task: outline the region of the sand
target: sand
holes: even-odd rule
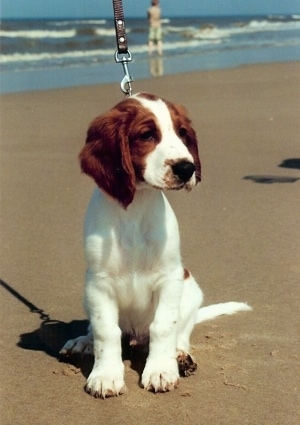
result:
[[[82,368],[58,361],[57,352],[66,339],[81,332],[86,324],[82,304],[84,265],[82,246],[82,221],[94,183],[80,173],[76,156],[84,142],[86,129],[90,121],[122,99],[118,84],[4,95],[1,99],[1,308],[1,425],[126,424],[222,424],[295,425],[300,423],[299,301],[300,255],[300,119],[300,63],[279,63],[162,77],[134,82],[134,91],[149,91],[186,106],[199,136],[203,173],[203,182],[189,194],[178,192],[168,194],[179,220],[182,240],[182,254],[185,265],[191,269],[205,293],[205,304],[232,300],[249,302],[254,311],[219,319],[197,326],[192,337],[193,353],[198,362],[198,370],[193,376],[181,379],[179,388],[173,392],[155,395],[139,388],[142,355],[135,353],[132,361],[125,359],[127,393],[120,397],[103,400],[95,399],[84,392],[85,379],[92,365],[88,362]]]

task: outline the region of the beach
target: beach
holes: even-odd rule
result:
[[[178,218],[181,236],[183,262],[192,272],[204,292],[206,305],[229,301],[244,301],[253,307],[253,311],[216,319],[196,326],[192,336],[192,353],[198,364],[196,374],[181,380],[177,390],[163,394],[152,394],[139,387],[139,373],[142,369],[143,354],[135,352],[125,362],[127,392],[120,397],[98,400],[85,393],[84,384],[92,365],[88,362],[72,364],[59,361],[57,353],[66,340],[83,332],[87,324],[82,305],[85,266],[82,247],[82,229],[84,216],[94,183],[80,172],[77,156],[84,143],[87,127],[94,117],[106,111],[123,98],[118,83],[8,94],[1,95],[1,360],[1,425],[57,425],[158,423],[228,425],[297,425],[300,420],[299,304],[300,300],[300,224],[299,219],[300,153],[299,149],[300,61],[239,66],[231,69],[194,72],[137,80],[133,84],[133,90],[153,93],[186,107],[198,136],[203,172],[202,182],[190,193],[178,192],[166,193]]]

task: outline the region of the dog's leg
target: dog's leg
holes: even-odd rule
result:
[[[179,374],[176,356],[176,335],[179,312],[180,301],[183,283],[177,278],[170,282],[165,282],[154,295],[154,299],[157,303],[157,307],[155,312],[154,319],[149,328],[150,332],[149,353],[142,376],[141,383],[145,389],[156,392],[163,392],[172,390],[178,386]]]
[[[87,380],[86,387],[86,391],[93,396],[103,398],[122,394],[125,390],[124,375],[124,367],[121,355],[121,331],[118,325],[118,310],[117,303],[112,292],[108,289],[112,286],[104,281],[100,281],[93,274],[88,272],[86,280],[85,301],[89,316],[93,335],[94,345],[94,366]]]

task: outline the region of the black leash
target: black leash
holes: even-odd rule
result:
[[[132,60],[132,56],[130,51],[128,48],[123,8],[122,0],[113,0],[114,19],[116,34],[117,49],[115,53],[115,61],[122,64],[124,72],[124,76],[121,82],[121,89],[126,96],[130,96],[132,91],[131,84],[133,80],[130,74],[128,67],[128,63]]]
[[[17,291],[14,289],[8,284],[1,279],[0,280],[0,285],[4,288],[10,293],[17,299],[27,307],[28,307],[31,312],[39,315],[41,320],[44,322],[47,322],[51,320],[49,315],[46,313],[41,309],[36,306],[24,297]]]

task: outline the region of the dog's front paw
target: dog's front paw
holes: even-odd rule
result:
[[[101,398],[105,399],[107,397],[118,396],[122,394],[126,391],[126,388],[123,375],[123,371],[116,372],[116,370],[110,373],[108,370],[102,369],[98,371],[98,367],[97,369],[92,371],[87,380],[85,388],[86,392],[93,396],[97,398]]]
[[[160,361],[160,359],[147,361],[142,377],[141,383],[144,388],[149,391],[159,392],[163,392],[170,391],[178,387],[179,381],[179,377],[178,366],[176,360],[171,359],[168,361]]]
[[[85,336],[81,336],[72,340],[67,341],[65,345],[62,348],[59,353],[62,356],[66,357],[72,355],[83,355],[81,356],[89,355],[93,355],[93,341],[92,336],[89,334]]]

